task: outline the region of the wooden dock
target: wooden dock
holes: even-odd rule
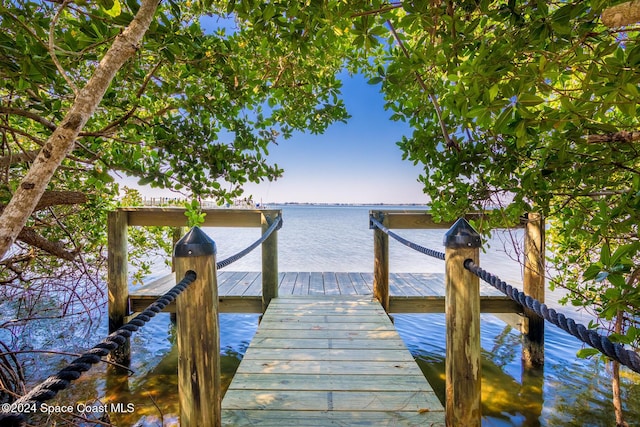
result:
[[[480,236],[463,217],[451,224],[437,223],[428,211],[370,211],[369,228],[373,230],[373,273],[329,272],[279,272],[277,230],[282,224],[282,210],[243,210],[207,209],[203,227],[261,227],[264,236],[258,241],[262,252],[261,272],[215,272],[215,243],[195,226],[175,244],[175,260],[181,281],[189,268],[199,275],[175,304],[166,307],[165,311],[176,312],[179,360],[178,368],[181,420],[184,426],[219,425],[223,408],[227,425],[301,425],[444,425],[445,416],[448,424],[480,427],[480,312],[495,314],[525,333],[525,346],[536,363],[542,362],[544,322],[534,322],[534,331],[529,330],[529,316],[519,305],[462,268],[466,258],[479,263]],[[137,289],[128,285],[128,227],[133,226],[185,226],[184,208],[121,208],[108,215],[108,248],[109,332],[123,326],[126,317],[147,307],[177,283],[173,274],[152,280]],[[388,313],[445,313],[445,292],[447,317],[446,407],[444,412],[389,320]],[[204,396],[208,390],[219,390],[219,317],[218,313],[264,313],[263,321],[223,405],[219,395]],[[445,253],[431,254],[445,261],[442,273],[389,273],[389,229],[439,229],[445,228]],[[525,274],[522,287],[528,294],[544,296],[544,222],[533,215],[513,225],[525,227]],[[128,340],[109,355],[112,361],[126,366],[131,360]],[[485,213],[474,213],[473,218],[481,218]],[[174,229],[176,241],[181,230]]]
[[[279,297],[292,296],[369,296],[373,294],[373,274],[358,272],[280,272],[278,276],[278,293]],[[444,313],[445,302],[444,273],[389,273],[390,304],[389,313]],[[221,270],[218,274],[219,311],[235,313],[262,313],[261,293],[262,289],[262,278],[260,272],[236,272]],[[140,311],[175,285],[175,275],[168,275],[131,289],[129,295],[129,304],[131,312]],[[486,284],[480,284],[481,311],[487,313],[520,313],[522,307],[491,286]],[[170,305],[166,311],[175,311],[175,305]]]
[[[445,410],[402,341],[381,305],[369,296],[295,296],[287,295],[272,300],[222,402],[222,424],[230,426],[313,426],[342,425],[410,426],[444,426]]]

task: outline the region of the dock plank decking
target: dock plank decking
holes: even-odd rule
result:
[[[279,296],[352,296],[373,294],[373,274],[360,272],[280,272],[279,277]],[[390,304],[389,311],[393,313],[444,313],[444,273],[389,273]],[[246,272],[218,271],[218,292],[220,300],[219,312],[262,313],[261,292],[261,272]],[[131,312],[139,312],[175,285],[175,276],[167,275],[136,288],[131,288],[129,297]],[[481,301],[481,311],[488,313],[518,313],[523,309],[499,291],[487,284],[481,283],[480,287]],[[166,310],[175,311],[174,305],[170,305]]]
[[[409,352],[380,304],[369,296],[282,296],[272,300],[252,341],[227,391],[222,404],[223,426],[317,426],[338,425],[415,426],[444,426],[444,409]],[[323,287],[334,293],[335,287]],[[316,287],[322,282],[316,277]]]

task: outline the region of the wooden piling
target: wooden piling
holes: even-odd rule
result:
[[[108,297],[108,321],[109,333],[114,332],[124,324],[129,313],[128,306],[128,248],[127,244],[128,236],[128,215],[126,211],[117,210],[108,213],[108,262],[107,275]],[[130,365],[130,342],[128,337],[123,344],[109,354],[108,359],[115,364],[126,366]]]
[[[277,230],[274,230],[270,236],[263,242],[261,247],[262,255],[262,309],[264,314],[272,298],[278,298],[278,257]],[[263,234],[267,231],[272,224],[277,218],[266,214],[262,216],[261,225]]]
[[[445,255],[445,298],[446,330],[446,425],[452,427],[462,426],[469,427],[481,427],[481,376],[480,353],[480,311],[479,278],[464,268],[465,260],[470,259],[479,266],[479,257],[480,237],[464,218],[460,218],[445,235],[444,242],[446,248]]]
[[[544,220],[539,213],[528,213],[525,228],[525,241],[524,272],[523,289],[524,293],[541,302],[545,303],[545,229]],[[544,319],[525,307],[525,315],[528,319],[529,329],[524,338],[522,357],[523,368],[541,367],[544,363]]]
[[[378,228],[374,228],[374,271],[373,292],[374,296],[380,303],[387,313],[389,310],[389,241],[388,235]],[[387,218],[380,215],[376,219],[386,226]]]
[[[209,426],[216,427],[221,426],[220,344],[218,310],[218,298],[216,272],[216,244],[198,227],[194,227],[177,243],[174,253],[176,281],[181,281],[189,270],[196,272],[197,278],[176,300],[178,358],[178,385],[180,408],[180,425],[184,427]]]

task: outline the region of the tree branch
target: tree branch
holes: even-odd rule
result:
[[[24,117],[31,119],[41,124],[53,132],[56,128],[56,125],[52,122],[35,113],[21,109],[17,108],[7,107],[0,106],[0,114],[18,115]]]
[[[371,10],[355,13],[350,16],[352,18],[380,14],[385,13],[392,10],[403,7],[401,2],[397,2],[395,3],[390,3],[389,5],[373,10]]]
[[[445,124],[442,117],[442,112],[436,97],[429,91],[425,82],[421,75],[416,70],[414,74],[419,84],[428,97],[435,109],[440,127],[447,146],[453,148],[460,153],[461,150],[459,144],[451,137]],[[396,31],[391,21],[387,20],[387,23],[392,34],[407,59],[410,59],[410,55],[404,43]]]
[[[10,167],[18,163],[25,162],[30,162],[34,160],[39,152],[39,150],[33,150],[15,154],[11,154],[1,157],[0,158],[0,168]]]
[[[620,132],[605,134],[587,135],[587,143],[619,142],[623,142],[628,143],[640,140],[640,131],[620,131]]]
[[[72,261],[76,258],[79,252],[71,252],[66,250],[60,242],[53,242],[37,234],[33,228],[29,227],[24,227],[18,235],[17,239],[32,246],[40,249],[52,255],[65,260]]]
[[[55,27],[59,19],[60,15],[64,10],[66,6],[69,2],[69,0],[65,0],[60,7],[51,21],[49,28],[49,32],[48,47],[49,53],[56,67],[64,79],[73,91],[76,96],[78,96],[79,90],[78,88],[68,75],[58,60],[57,56],[55,52],[55,46],[54,42],[55,38]]]

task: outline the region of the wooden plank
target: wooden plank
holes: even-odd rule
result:
[[[348,316],[335,316],[323,314],[301,316],[294,313],[277,314],[273,313],[268,319],[263,320],[265,327],[273,323],[317,323],[321,322],[332,323],[372,323],[377,321],[377,315],[367,313],[359,314],[355,314]]]
[[[389,286],[391,295],[402,296],[421,296],[421,293],[412,286],[409,282],[405,280],[397,274],[391,273],[389,276]]]
[[[239,280],[237,276],[245,272],[239,272],[226,271],[222,272],[218,272],[218,290],[219,296],[228,295],[231,289],[237,284],[238,280]]]
[[[286,410],[307,411],[350,411],[354,410],[365,411],[370,410],[378,412],[395,411],[417,411],[437,407],[440,403],[434,392],[416,391],[387,391],[383,392],[371,391],[358,392],[354,391],[308,391],[296,390],[292,391],[270,390],[240,390],[232,389],[232,393],[227,392],[224,402],[225,409],[250,410],[267,410],[277,412]]]
[[[244,357],[273,361],[311,361],[315,360],[332,361],[345,361],[345,360],[366,362],[395,361],[414,362],[413,357],[404,349],[390,349],[386,350],[376,349],[336,349],[332,348],[324,349],[266,349],[258,347],[250,348],[246,353]]]
[[[281,271],[280,275],[281,277],[279,287],[279,295],[284,296],[294,295],[295,284],[297,279],[297,272],[290,272],[282,273]]]
[[[142,295],[161,296],[170,290],[176,283],[175,274],[171,273],[146,283],[145,283],[143,278],[143,283],[141,287],[134,286],[130,291],[130,293],[137,296]]]
[[[219,313],[262,313],[262,304],[260,296],[250,296],[246,297],[236,296],[221,296],[219,299]],[[138,313],[144,310],[149,305],[157,300],[158,296],[136,296],[134,297],[130,297],[130,307],[132,313]],[[175,303],[170,303],[162,312],[175,313],[176,311]]]
[[[261,295],[262,289],[263,289],[262,284],[262,273],[249,272],[245,277],[243,283],[245,287],[244,292],[240,295],[245,296],[250,296]]]
[[[324,339],[310,338],[278,338],[266,336],[257,336],[252,340],[252,344],[255,343],[263,348],[290,349],[320,348],[347,349],[361,349],[365,348],[385,350],[386,349],[405,349],[404,343],[396,340],[379,340],[374,343],[367,339],[349,338],[328,338]]]
[[[263,215],[269,215],[275,218],[276,216],[281,214],[281,210],[261,210],[239,209],[204,209],[203,211],[206,215],[202,227],[260,227]],[[187,225],[187,217],[184,215],[185,209],[181,207],[130,207],[117,210],[127,213],[129,226],[171,226],[178,227]]]
[[[301,272],[297,274],[297,278],[294,289],[294,295],[309,295],[310,275],[308,272]]]
[[[391,411],[387,412],[371,411],[353,411],[349,412],[327,411],[280,411],[246,410],[223,410],[223,426],[246,427],[259,425],[266,427],[284,427],[349,426],[353,425],[382,427],[429,426],[444,426],[444,413],[431,411]]]
[[[414,285],[414,286],[420,290],[420,295],[425,296],[444,296],[444,273],[401,273],[397,275],[407,281],[411,281]]]
[[[227,276],[226,280],[219,285],[219,295],[229,296],[230,295],[243,295],[245,288],[248,283],[243,280],[247,276],[248,272],[231,272],[230,276]]]
[[[322,272],[311,272],[310,274],[309,291],[309,295],[325,295],[324,288],[324,281]]]
[[[366,376],[360,377],[354,382],[355,376],[348,375],[299,374],[281,373],[276,375],[272,374],[249,374],[237,373],[234,377],[234,389],[259,390],[297,390],[304,389],[312,391],[330,390],[339,391],[403,391],[407,390],[426,391],[431,391],[431,387],[420,378],[406,375],[386,376],[385,381],[381,381],[375,376],[368,377]]]
[[[381,214],[386,221],[385,226],[391,229],[449,229],[456,221],[451,221],[435,222],[430,212],[422,210],[373,210],[369,213],[377,217]],[[480,213],[471,213],[464,216],[468,221],[481,219],[486,215]],[[523,228],[521,220],[514,224],[508,224],[508,228]]]
[[[445,300],[444,296],[431,296],[427,297],[417,296],[408,297],[396,296],[390,296],[390,313],[445,313]],[[480,309],[481,313],[522,313],[522,306],[505,296],[494,297],[490,296],[480,296]]]
[[[324,287],[324,291],[325,295],[341,295],[341,290],[337,280],[336,273],[332,272],[323,272],[322,274]]]
[[[373,293],[372,280],[367,281],[362,273],[348,273],[356,292],[356,294],[361,295],[372,295]]]
[[[342,295],[356,295],[358,294],[355,288],[349,275],[349,273],[345,272],[335,272],[336,278]]]
[[[381,324],[378,322],[372,322],[368,323],[362,322],[326,322],[323,320],[319,322],[295,322],[289,323],[271,322],[265,323],[263,329],[276,330],[311,330],[315,331],[320,330],[345,331],[377,331],[396,330],[392,325]]]
[[[223,425],[325,426],[330,425],[391,425],[395,426],[444,425],[444,409],[397,333],[380,304],[367,297],[309,296],[273,299],[240,365],[223,401]]]

